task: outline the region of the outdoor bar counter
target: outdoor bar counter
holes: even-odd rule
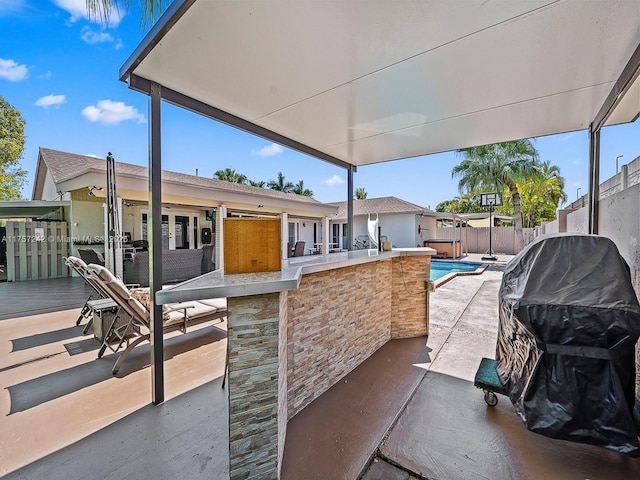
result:
[[[390,339],[428,335],[428,314],[430,257],[437,252],[430,248],[408,248],[382,252],[364,250],[286,259],[282,271],[274,272],[225,275],[222,271],[215,271],[157,292],[156,301],[161,304],[221,297],[227,297],[228,319],[228,366],[230,478],[278,478],[280,469],[288,420],[356,367]]]

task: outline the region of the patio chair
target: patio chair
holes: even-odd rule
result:
[[[65,264],[77,273],[91,288],[91,293],[87,298],[82,308],[79,316],[75,324],[78,326],[82,323],[83,319],[89,319],[82,333],[86,335],[93,322],[92,314],[92,310],[90,302],[94,300],[110,298],[108,293],[91,277],[87,271],[88,265],[80,258],[74,256],[64,257]]]
[[[147,309],[132,293],[119,278],[115,277],[109,270],[102,266],[95,264],[89,264],[87,270],[90,276],[105,290],[118,306],[118,311],[105,330],[98,358],[103,356],[107,348],[116,353],[125,347],[116,361],[112,370],[113,374],[117,373],[128,354],[140,343],[150,338],[150,315]],[[187,327],[218,319],[223,322],[227,314],[226,299],[209,299],[200,301],[187,302],[165,306],[163,313],[163,333],[175,331],[187,332]]]
[[[293,250],[293,256],[296,257],[303,256],[306,242],[302,241],[297,241]]]

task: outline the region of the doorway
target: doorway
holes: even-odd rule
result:
[[[175,216],[175,249],[189,249],[189,216]]]

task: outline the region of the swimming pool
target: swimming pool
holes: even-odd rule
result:
[[[450,273],[474,272],[483,265],[479,263],[446,261],[438,260],[431,260],[430,278],[433,282]]]

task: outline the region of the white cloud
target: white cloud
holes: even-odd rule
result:
[[[81,39],[88,44],[92,45],[98,43],[111,43],[115,41],[114,37],[110,34],[106,32],[96,32],[87,27],[82,28],[82,34]]]
[[[53,105],[58,105],[66,103],[66,99],[65,95],[55,95],[51,94],[51,95],[41,97],[36,101],[34,105],[44,107],[46,108]]]
[[[45,72],[47,73],[38,76],[37,78],[42,79],[47,79],[51,78],[52,74],[50,71]]]
[[[573,138],[574,136],[574,134],[572,133],[565,135],[560,138],[559,141],[562,142],[567,141]]]
[[[344,180],[339,176],[335,174],[330,178],[322,182],[326,185],[330,187],[337,185],[343,184]]]
[[[97,104],[85,107],[82,111],[83,116],[92,122],[100,122],[107,125],[114,125],[127,120],[137,120],[139,124],[145,122],[145,117],[140,113],[134,107],[126,105],[122,102],[117,102],[110,100],[100,100]]]
[[[0,58],[0,78],[6,79],[10,81],[20,81],[26,78],[28,74],[28,67],[24,64],[19,64],[11,59],[6,59]]]
[[[253,152],[262,157],[269,157],[277,155],[283,152],[283,147],[277,144],[273,143],[272,144],[265,146],[259,150]]]
[[[89,20],[86,5],[86,0],[53,0],[58,7],[68,12],[71,16],[69,20],[73,23],[80,19],[84,19]],[[106,22],[109,26],[114,27],[120,23],[123,15],[118,9],[113,9]],[[100,17],[98,19],[90,20],[100,24],[104,19]]]

